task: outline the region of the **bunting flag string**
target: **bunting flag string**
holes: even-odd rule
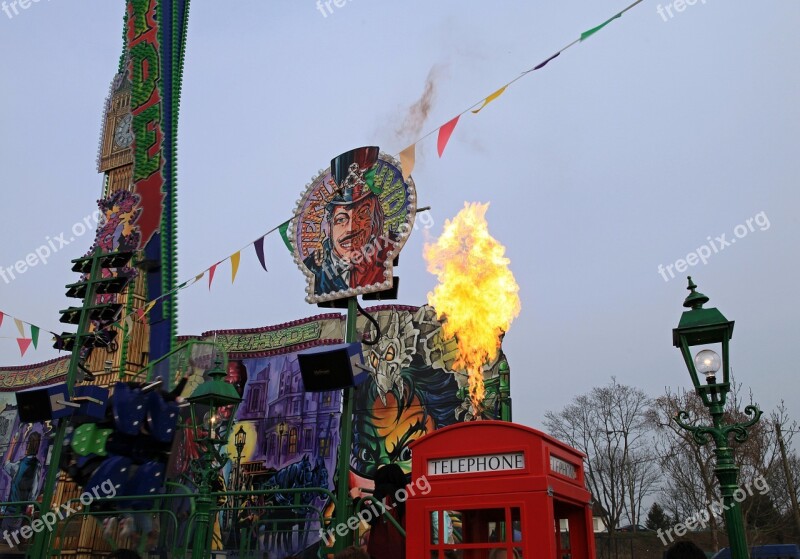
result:
[[[642,2],[644,0],[637,0],[627,7],[602,23],[585,31],[577,38],[535,66],[523,72],[518,76],[479,100],[441,125],[420,137],[401,151],[398,156],[400,161],[403,178],[407,180],[415,167],[416,145],[437,132],[437,151],[440,159],[461,117],[467,113],[478,114],[487,106],[505,93],[507,88],[526,75],[541,69],[568,49],[577,44],[581,43]],[[200,281],[208,271],[208,287],[210,291],[217,266],[227,260],[231,260],[231,281],[234,282],[238,272],[242,251],[253,244],[259,262],[263,269],[268,272],[265,259],[264,246],[264,239],[277,230],[288,250],[293,253],[293,247],[288,234],[289,225],[299,214],[295,214],[288,220],[281,223],[231,254],[170,291],[147,303],[141,308],[133,309],[125,318],[106,326],[122,328],[120,323],[124,320],[126,327],[131,328],[134,316],[141,322],[158,302]],[[39,327],[31,324],[31,338],[25,338],[23,322],[13,317],[21,337],[17,339],[22,355],[32,343],[35,349],[38,343]],[[366,177],[368,185],[373,191],[380,190],[374,185],[374,175]],[[55,337],[57,347],[61,336],[50,331]],[[0,312],[0,326],[5,316],[12,316]]]
[[[22,357],[32,344],[34,349],[38,349],[38,343],[41,330],[42,331],[41,327],[30,322],[23,320],[0,310],[0,326],[2,326],[4,317],[10,317],[14,322],[16,327],[19,332],[19,336],[2,336],[1,339],[13,339],[17,340]],[[30,336],[25,336],[25,327],[26,323],[30,329]],[[58,335],[48,330],[43,330],[49,333],[58,338]]]

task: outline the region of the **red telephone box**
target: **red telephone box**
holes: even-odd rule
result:
[[[417,487],[429,487],[427,494],[416,491],[410,494],[406,505],[407,559],[594,559],[595,553],[590,493],[585,489],[582,453],[539,431],[517,424],[499,421],[476,421],[456,424],[433,432],[412,443],[412,477]],[[424,476],[428,484],[419,483]]]

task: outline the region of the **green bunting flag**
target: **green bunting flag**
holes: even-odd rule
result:
[[[610,23],[615,19],[622,17],[622,11],[600,25],[582,33],[580,37],[580,41],[582,41],[594,34]]]
[[[30,327],[32,343],[35,349],[37,348],[39,334],[40,330],[38,326],[32,325]]]
[[[383,189],[375,186],[375,165],[368,170],[364,173],[363,177],[365,182],[372,192],[373,194],[378,195],[382,194]]]
[[[288,250],[292,253],[294,252],[293,247],[287,233],[289,225],[291,220],[289,220],[280,225],[278,229],[281,236]]]

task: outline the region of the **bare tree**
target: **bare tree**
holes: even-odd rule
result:
[[[650,419],[657,435],[657,444],[663,481],[661,502],[673,517],[680,521],[708,509],[710,504],[720,501],[718,484],[714,470],[716,463],[713,443],[700,446],[693,440],[692,435],[673,421],[679,410],[686,410],[695,422],[711,425],[711,418],[707,409],[694,391],[673,393],[667,390],[666,394],[656,400]],[[771,419],[764,418],[749,429],[747,441],[738,444],[731,436],[730,441],[739,470],[739,485],[751,495],[738,505],[747,521],[749,544],[764,543],[788,528],[785,522],[775,521],[781,516],[791,513],[774,426],[776,420],[782,425],[789,425],[788,415],[782,403],[771,415]],[[724,418],[724,423],[743,422],[748,419],[743,410],[746,404],[752,403],[752,393],[746,403],[740,396],[741,386],[734,383],[728,397]],[[714,546],[720,547],[719,533],[724,529],[722,517],[711,515],[708,521]],[[764,479],[772,490],[762,490]]]
[[[587,455],[585,470],[588,489],[603,508],[603,519],[612,538],[624,514],[632,524],[637,525],[642,515],[642,502],[647,495],[655,491],[658,480],[656,461],[652,452],[648,414],[651,404],[650,398],[639,388],[618,384],[613,376],[611,383],[602,387],[595,387],[587,394],[578,396],[560,412],[548,411],[545,415],[544,425],[553,436],[569,444]]]

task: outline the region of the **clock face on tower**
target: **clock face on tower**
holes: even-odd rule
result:
[[[131,127],[132,121],[132,114],[126,114],[117,121],[114,132],[114,146],[121,148],[127,148],[132,144],[134,137]]]

